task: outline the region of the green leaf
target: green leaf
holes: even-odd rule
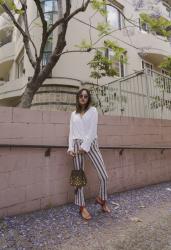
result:
[[[108,59],[101,50],[97,50],[93,58],[88,64],[92,70],[90,76],[95,79],[100,79],[102,77],[109,76],[113,76],[117,74],[116,70],[114,69],[112,60]]]
[[[164,69],[169,72],[170,77],[171,75],[171,56],[168,57],[158,66],[163,69]]]
[[[110,50],[112,51],[114,56],[113,57],[113,61],[116,61],[117,60],[121,62],[125,63],[127,62],[127,58],[125,56],[124,59],[121,59],[121,55],[123,55],[126,51],[126,50],[118,45],[113,41],[109,40],[105,40],[104,42],[104,46],[105,48]]]
[[[17,14],[22,15],[24,12],[24,10],[20,9],[17,8],[15,4],[14,0],[0,0],[0,14],[4,13],[5,12],[3,6],[3,4],[6,4],[10,10],[15,12]]]
[[[98,23],[97,27],[96,27],[99,32],[99,36],[106,35],[111,31],[111,26],[107,23]]]
[[[145,13],[141,13],[140,15],[141,23],[143,24],[147,24],[149,28],[151,31],[155,31],[157,35],[163,36],[168,38],[171,34],[171,31],[167,31],[167,28],[171,26],[171,21],[168,20],[162,16],[153,16]]]
[[[79,45],[75,45],[75,47],[77,47],[81,49],[81,50],[90,49],[92,48],[91,42],[87,41],[84,39],[83,39]]]
[[[4,10],[2,6],[4,4],[6,4],[9,8],[10,10],[14,10],[15,6],[16,7],[13,0],[0,0],[0,13],[1,15],[4,11]]]
[[[106,16],[107,14],[106,5],[106,1],[104,0],[92,0],[91,4],[93,9],[99,12],[102,16]]]

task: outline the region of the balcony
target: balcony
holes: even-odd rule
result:
[[[153,70],[145,69],[114,81],[100,87],[98,86],[92,88],[92,93],[95,100],[98,104],[99,99],[103,105],[98,107],[106,114],[119,116],[136,117],[158,119],[171,119],[171,78]]]
[[[141,51],[140,51],[139,55],[143,58],[155,65],[158,66],[167,56],[171,54],[171,46],[169,42],[164,38],[160,36],[155,35],[150,33],[138,31],[136,31],[134,43],[135,46],[139,47]]]
[[[5,103],[5,101],[11,99],[15,99],[21,96],[24,92],[28,79],[26,77],[22,77],[22,78],[5,82],[0,81],[0,106],[3,103]],[[1,84],[2,82],[2,86]]]
[[[7,43],[12,40],[13,32],[14,27],[13,27],[11,22],[8,22],[0,16],[0,46],[2,46]]]
[[[8,26],[9,27],[13,27],[13,23],[7,14],[4,12],[5,13],[0,13],[0,30],[5,29],[3,28]]]
[[[12,65],[14,58],[14,48],[15,43],[10,40],[12,39],[8,37],[8,38],[1,40],[0,47],[0,79],[5,79],[5,77],[8,73]]]

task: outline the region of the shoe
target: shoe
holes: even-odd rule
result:
[[[96,197],[95,202],[95,204],[100,204],[102,208],[103,213],[104,212],[106,212],[110,213],[111,211],[107,205],[107,204],[106,200],[102,200],[100,197]]]
[[[86,207],[84,206],[80,206],[79,214],[80,213],[82,217],[82,218],[86,220],[90,220],[92,217],[89,213],[89,215],[85,217],[86,216],[82,214],[84,213],[82,213],[84,208]]]

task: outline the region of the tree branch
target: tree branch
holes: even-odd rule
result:
[[[51,74],[50,73],[51,71],[55,65],[58,61],[60,57],[62,52],[66,45],[66,39],[65,41],[66,33],[67,29],[69,20],[74,17],[74,15],[78,14],[80,12],[85,11],[88,6],[88,5],[90,2],[90,0],[87,0],[85,3],[83,2],[82,6],[74,11],[70,14],[71,6],[70,0],[66,0],[66,9],[65,14],[63,15],[62,6],[62,0],[58,0],[59,11],[58,16],[59,14],[59,19],[58,21],[63,19],[63,17],[64,16],[64,20],[60,22],[60,26],[59,33],[57,41],[56,46],[50,58],[48,63],[40,73],[38,77],[39,79],[40,85],[45,79],[45,75]]]
[[[84,12],[88,6],[91,0],[87,0],[85,4],[83,0],[83,2],[82,6],[74,11],[69,15],[67,15],[67,7],[69,10],[70,1],[68,0],[68,1],[66,0],[66,11],[65,15],[57,20],[51,27],[48,31],[48,36],[52,33],[55,28],[64,22],[70,22],[68,21],[74,17],[74,16],[80,12]]]
[[[91,0],[87,0],[84,4],[84,0],[82,6],[71,13],[68,17],[66,21],[67,21],[67,22],[71,19],[77,14],[80,12],[84,12],[87,8]]]
[[[43,55],[43,54],[46,44],[48,38],[47,29],[47,22],[45,18],[45,17],[41,4],[40,0],[34,0],[35,3],[40,16],[40,17],[42,24],[42,40],[39,52],[39,55],[37,59],[37,63],[35,71],[38,74],[40,71],[40,65]]]
[[[21,5],[23,10],[24,10],[23,18],[25,27],[25,31],[33,47],[35,51],[35,57],[37,61],[37,49],[30,35],[28,22],[27,11],[27,6],[26,2],[24,2],[21,0],[20,1]]]
[[[34,0],[35,3],[37,7],[38,13],[39,11],[40,18],[42,22],[43,28],[44,33],[46,33],[47,29],[47,21],[45,19],[44,13],[42,9],[40,0]]]
[[[32,54],[29,44],[29,38],[25,31],[22,28],[17,22],[13,14],[6,4],[4,3],[2,4],[1,5],[4,10],[8,15],[11,19],[16,28],[20,31],[23,37],[23,41],[25,46],[26,52],[28,56],[30,62],[34,69],[36,63],[32,55]]]

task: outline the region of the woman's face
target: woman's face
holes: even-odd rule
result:
[[[79,98],[79,103],[83,106],[87,104],[88,100],[88,95],[86,90],[84,90],[80,93]]]

